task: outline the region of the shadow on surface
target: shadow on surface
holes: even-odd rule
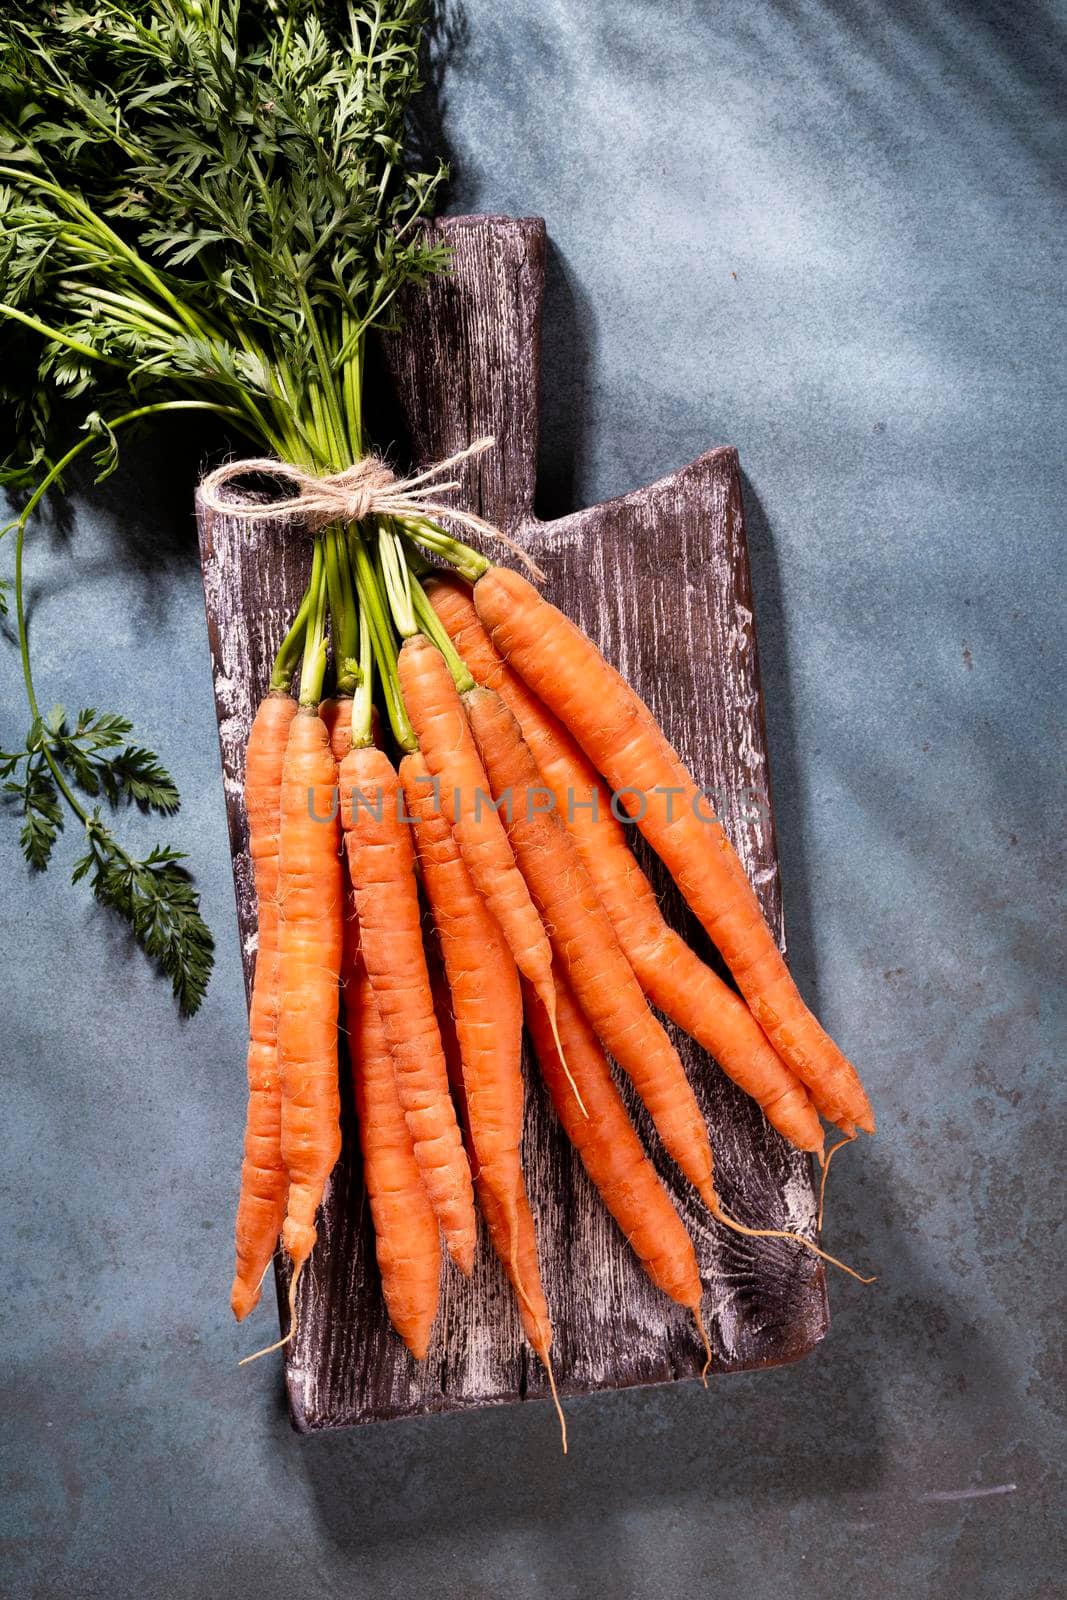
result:
[[[215,420],[192,417],[168,417],[125,447],[120,472],[92,491],[94,502],[113,524],[113,536],[127,570],[147,581],[148,591],[171,574],[198,566],[194,500],[195,486],[207,468],[229,455],[248,454],[251,448],[244,440],[228,437]]]
[[[766,726],[771,797],[783,898],[785,930],[790,965],[811,1009],[818,1014],[819,998],[815,950],[813,901],[809,879],[806,839],[808,817],[796,731],[791,678],[789,644],[784,612],[781,573],[773,532],[757,491],[746,474],[741,461],[741,481],[747,543],[752,582],[756,638]]]
[[[343,1561],[395,1550],[429,1563],[436,1543],[452,1543],[460,1526],[472,1553],[512,1548],[510,1539],[538,1552],[535,1589],[546,1593],[566,1573],[560,1592],[585,1594],[595,1582],[606,1594],[636,1594],[631,1519],[668,1505],[705,1546],[720,1515],[774,1516],[779,1527],[833,1513],[841,1577],[861,1577],[870,1542],[849,1535],[909,1516],[931,1522],[942,1514],[925,1497],[966,1485],[916,1476],[889,1447],[892,1437],[927,1437],[933,1417],[951,1413],[954,1435],[967,1438],[977,1462],[990,1434],[989,1395],[1010,1393],[1012,1373],[970,1305],[947,1293],[935,1260],[900,1238],[888,1157],[869,1144],[851,1177],[851,1224],[834,1232],[833,1244],[882,1268],[880,1285],[865,1291],[838,1281],[833,1291],[845,1333],[799,1365],[715,1382],[706,1396],[693,1384],[604,1395],[568,1404],[572,1454],[562,1461],[548,1405],[429,1419],[289,1442],[314,1495],[323,1534]]]
[[[547,241],[540,381],[539,444],[536,489],[536,513],[542,520],[552,520],[582,509],[591,426],[586,411],[595,353],[595,320],[592,302],[551,237]]]
[[[440,160],[448,166],[448,180],[437,212],[443,211],[449,199],[461,197],[462,175],[448,128],[447,72],[459,68],[470,39],[469,21],[463,6],[454,0],[431,0],[427,7],[420,54],[420,71],[423,87],[411,106],[408,117],[408,157],[412,166],[432,172]]]
[[[239,448],[210,421],[193,417],[169,417],[150,431],[123,441],[118,471],[97,485],[90,470],[71,475],[63,494],[51,497],[28,531],[26,601],[32,643],[32,619],[35,606],[45,599],[76,591],[83,582],[118,570],[137,579],[148,622],[163,613],[168,603],[168,579],[198,567],[198,556],[194,509],[194,487],[208,464]],[[81,560],[75,538],[80,504],[84,503],[103,526],[102,551],[91,561]],[[51,555],[45,576],[35,577],[34,549],[40,540]]]
[[[694,1384],[607,1394],[567,1404],[572,1452],[564,1462],[548,1404],[424,1419],[290,1441],[313,1492],[324,1532],[343,1555],[447,1535],[461,1518],[473,1539],[521,1529],[557,1528],[579,1521],[602,1526],[652,1502],[676,1502],[683,1516],[695,1505],[772,1500],[785,1515],[794,1505],[835,1505],[835,1515],[848,1514],[847,1499],[900,1493],[886,1441],[947,1395],[952,1397],[955,1426],[981,1433],[987,1394],[1004,1390],[1008,1370],[966,1305],[947,1297],[935,1271],[892,1230],[892,1183],[888,1160],[868,1144],[863,1171],[852,1172],[852,1221],[832,1243],[883,1268],[879,1285],[865,1291],[837,1279],[831,1291],[849,1331],[796,1366],[713,1381],[706,1395]],[[603,1536],[595,1545],[597,1574],[606,1594],[630,1594],[624,1547]],[[886,1416],[886,1391],[908,1394],[915,1415]],[[884,1366],[888,1349],[894,1353],[891,1373]]]

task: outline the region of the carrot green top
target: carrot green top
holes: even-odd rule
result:
[[[28,650],[23,577],[26,526],[43,497],[81,456],[91,455],[99,477],[114,469],[124,432],[190,409],[213,413],[250,446],[321,473],[345,468],[364,453],[363,368],[367,331],[395,319],[399,291],[447,267],[447,249],[413,224],[430,211],[445,169],[404,161],[406,111],[417,88],[424,0],[97,0],[88,8],[72,0],[53,6],[7,7],[0,21],[0,226],[0,311],[6,350],[0,397],[10,415],[0,484],[32,491],[16,528],[14,595],[30,724],[24,748],[0,754],[0,773],[23,813],[22,849],[35,869],[44,869],[67,810],[85,830],[87,851],[79,869],[98,898],[124,915],[149,956],[170,976],[183,1010],[196,1010],[211,968],[211,940],[180,857],[164,849],[137,860],[122,848],[96,801],[126,800],[165,812],[177,807],[175,788],[152,754],[124,741],[131,724],[112,713],[41,714]],[[327,607],[339,690],[352,694],[361,737],[368,738],[375,665],[398,742],[413,744],[395,681],[396,643],[388,612],[407,592],[400,532],[326,530],[317,552],[320,571],[280,651],[270,685],[287,690],[302,656],[301,699],[311,704],[322,691]],[[401,529],[405,542],[420,531],[445,554],[452,543],[441,529]]]

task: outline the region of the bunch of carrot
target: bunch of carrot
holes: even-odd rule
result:
[[[248,1113],[232,1301],[238,1319],[253,1307],[279,1239],[290,1264],[290,1337],[301,1271],[316,1243],[316,1212],[341,1146],[337,1021],[347,1031],[363,1159],[385,1301],[394,1326],[416,1359],[425,1356],[437,1307],[440,1247],[469,1275],[476,1250],[476,1200],[515,1294],[527,1337],[551,1376],[552,1331],[521,1160],[523,1016],[554,1106],[592,1181],[654,1284],[691,1311],[710,1360],[694,1246],[640,1142],[612,1076],[609,1057],[628,1075],[668,1153],[719,1224],[753,1233],[722,1209],[707,1130],[691,1082],[653,1006],[697,1040],[757,1103],[784,1139],[823,1158],[822,1116],[849,1138],[875,1127],[858,1074],[802,1002],[731,843],[644,703],[587,638],[520,573],[493,564],[434,525],[382,526],[376,551],[366,528],[329,528],[317,536],[310,587],[277,661],[248,743],[246,802],[259,905],[259,946],[251,1010]],[[740,993],[727,986],[665,921],[614,810],[624,805],[722,954]],[[435,976],[423,945],[422,900],[431,912],[442,961]],[[324,700],[328,618],[338,688]],[[454,563],[449,572],[429,568],[425,549]],[[384,733],[374,703],[379,688],[389,728]]]

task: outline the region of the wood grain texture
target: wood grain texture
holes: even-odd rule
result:
[[[716,449],[658,484],[552,523],[533,517],[545,228],[539,219],[451,218],[434,226],[454,249],[453,273],[430,284],[416,314],[384,349],[379,377],[394,393],[368,396],[368,414],[393,406],[406,420],[412,461],[429,462],[491,432],[498,445],[466,468],[464,502],[520,538],[548,571],[547,593],[589,633],[642,693],[714,800],[781,940],[781,905],[737,455],[732,449]],[[323,1206],[319,1245],[301,1284],[299,1335],[286,1356],[286,1382],[294,1425],[306,1430],[546,1396],[545,1374],[525,1346],[509,1292],[483,1234],[473,1281],[445,1267],[439,1319],[427,1361],[417,1366],[387,1325],[359,1168],[345,1063],[345,1148]],[[556,1373],[563,1395],[698,1376],[702,1356],[687,1315],[649,1285],[561,1134],[530,1059],[524,1157],[540,1238],[545,1285],[556,1329]],[[201,551],[246,983],[254,967],[255,917],[242,796],[244,742],[278,642],[307,579],[307,544],[258,525],[205,515],[200,509]],[[661,1155],[643,1109],[621,1084],[638,1127],[696,1242],[706,1289],[705,1310],[720,1372],[797,1360],[821,1339],[829,1325],[823,1271],[813,1257],[786,1242],[744,1240],[713,1225]],[[676,1035],[708,1119],[724,1203],[749,1225],[814,1230],[811,1162],[785,1145],[755,1107],[698,1049]],[[637,848],[674,921],[707,956],[706,940],[639,839]]]

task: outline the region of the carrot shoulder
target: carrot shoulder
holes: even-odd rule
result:
[[[374,747],[353,748],[340,767],[340,801],[348,866],[358,912],[363,957],[394,1059],[398,1091],[429,1200],[440,1222],[450,1256],[465,1274],[471,1272],[477,1236],[470,1172],[448,1086],[447,1074],[423,950],[411,824],[406,820],[400,783],[389,759]]]
[[[352,746],[352,729],[351,725],[352,707],[351,697],[336,695],[321,702],[318,712],[327,729],[331,751],[339,768]]]
[[[517,719],[535,761],[615,929],[621,946],[649,1000],[711,1054],[730,1077],[758,1102],[771,1124],[797,1147],[815,1152],[823,1149],[822,1127],[806,1088],[780,1058],[742,1000],[696,954],[664,919],[656,895],[629,847],[624,826],[612,811],[610,792],[572,736],[498,653],[475,610],[469,587],[452,578],[434,582],[431,601],[474,678],[485,687],[496,690]]]
[[[752,1012],[782,1059],[809,1088],[815,1089],[834,1120],[853,1121],[867,1131],[874,1131],[874,1115],[855,1069],[812,1016],[795,986],[734,849],[694,780],[638,695],[606,661],[590,640],[516,572],[492,567],[475,586],[475,607],[501,653],[575,737],[665,863],[693,911],[720,950]]]
[[[316,1242],[316,1214],[326,1183],[340,1153],[340,1106],[338,1080],[338,1013],[343,934],[343,885],[339,853],[340,835],[336,803],[336,765],[330,749],[328,732],[317,712],[303,706],[292,720],[283,769],[279,881],[279,1052],[282,1075],[281,1150],[289,1175],[288,1204],[281,1237],[294,1267],[294,1283]]]
[[[235,1228],[235,1269],[230,1302],[237,1321],[243,1320],[259,1300],[262,1280],[275,1250],[285,1214],[288,1176],[281,1154],[281,1087],[278,1054],[278,875],[282,769],[291,723],[297,709],[295,700],[285,693],[271,692],[261,701],[250,733],[246,757],[245,799],[257,901],[258,944],[250,1010],[250,1037],[247,1064],[249,1094],[240,1189]]]

